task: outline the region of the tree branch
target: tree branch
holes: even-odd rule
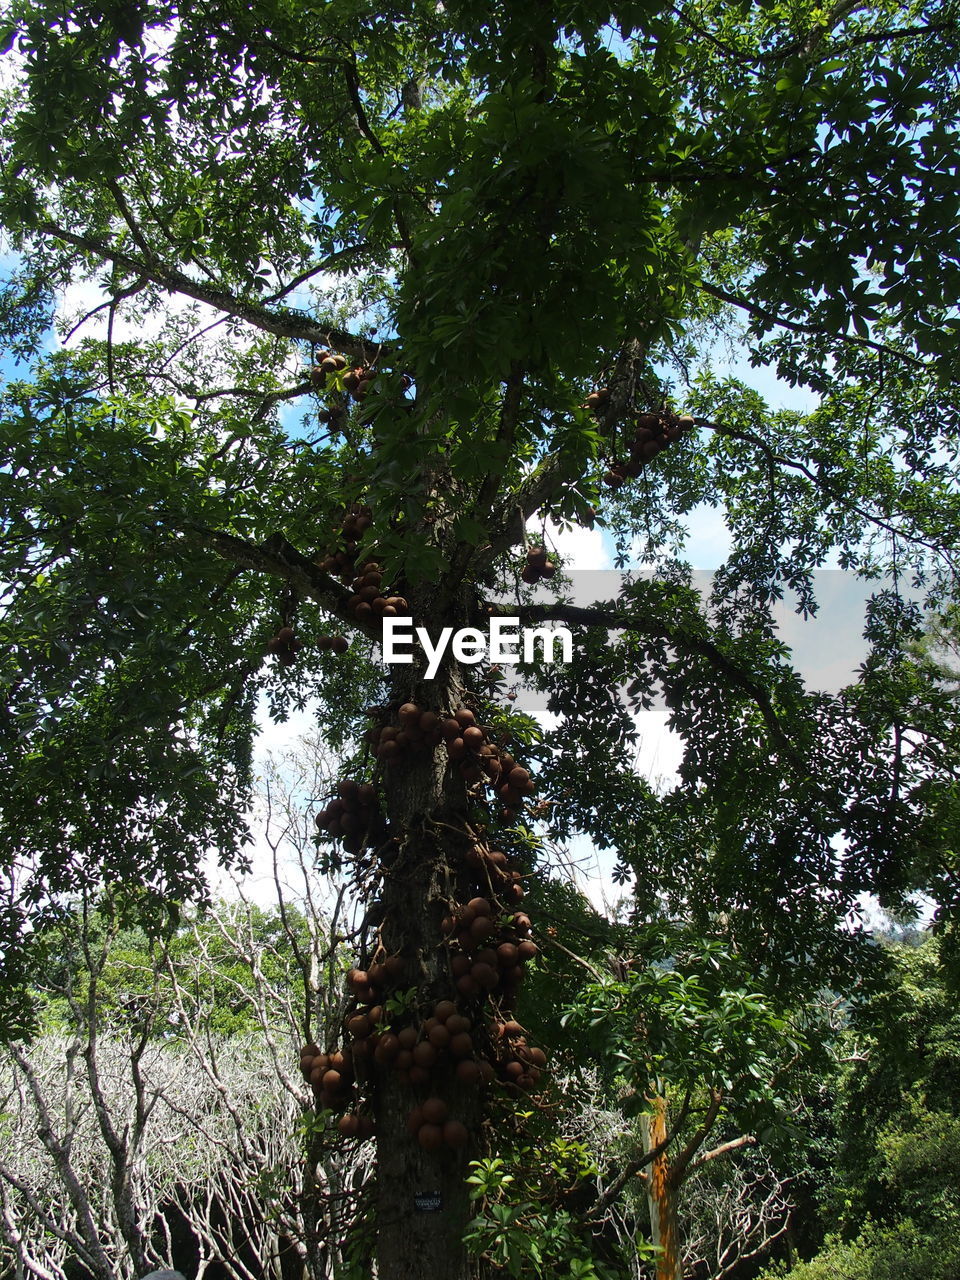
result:
[[[146,261],[136,258],[117,248],[85,235],[78,235],[49,221],[39,225],[39,232],[48,237],[60,240],[94,256],[113,263],[134,275],[150,281],[167,291],[188,297],[242,320],[263,331],[294,340],[328,344],[361,360],[370,360],[383,344],[374,346],[358,336],[335,326],[325,326],[307,316],[286,308],[272,310],[260,303],[242,300],[228,291],[195,280],[178,269],[161,262],[151,254]]]
[[[753,1135],[743,1135],[724,1143],[707,1152],[697,1160],[690,1163],[687,1169],[687,1177],[691,1176],[700,1168],[712,1160],[719,1158],[733,1151],[749,1146],[757,1145],[757,1138]]]
[[[698,287],[704,292],[722,301],[735,306],[768,323],[801,334],[811,333],[823,335],[822,329],[817,325],[785,319],[739,295],[733,294],[717,286],[701,280]],[[920,368],[926,367],[923,361],[887,345],[870,339],[844,334],[830,334],[831,339],[846,344],[877,351]]]
[[[598,1213],[606,1209],[619,1194],[630,1178],[637,1175],[640,1171],[660,1157],[676,1138],[689,1112],[691,1097],[688,1091],[685,1096],[672,1131],[657,1145],[629,1162],[615,1179],[604,1190],[591,1207],[589,1216],[594,1219]]]
[[[702,1122],[673,1162],[669,1171],[669,1181],[674,1188],[678,1188],[691,1171],[688,1167],[692,1158],[700,1148],[716,1122],[723,1099],[723,1091],[716,1088],[710,1088],[710,1101]]]
[[[630,631],[662,638],[679,650],[695,653],[704,658],[724,676],[732,686],[738,689],[752,700],[762,716],[771,740],[796,769],[803,771],[803,763],[781,723],[768,692],[706,637],[694,635],[680,627],[671,626],[660,616],[636,616],[618,610],[616,606],[587,608],[571,605],[556,604],[552,605],[526,605],[517,609],[497,608],[494,616],[519,616],[522,624],[535,624],[545,622],[562,622],[574,626],[591,626]]]

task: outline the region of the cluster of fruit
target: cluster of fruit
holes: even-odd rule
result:
[[[317,389],[326,389],[328,376],[347,367],[347,361],[344,356],[328,350],[323,350],[315,353],[315,365],[311,368],[309,376],[312,384]]]
[[[481,1070],[474,1055],[477,1047],[471,1034],[474,1024],[472,1019],[460,1013],[452,1000],[441,1000],[435,1004],[429,1016],[418,1023],[410,1022],[396,1030],[383,1024],[381,1007],[377,1006],[351,1015],[346,1022],[346,1031],[352,1038],[348,1047],[354,1061],[369,1061],[395,1072],[403,1084],[413,1086],[427,1085],[438,1072],[453,1064],[456,1076],[466,1082],[493,1081],[494,1069]]]
[[[522,901],[524,894],[522,883],[522,874],[517,870],[511,869],[506,855],[498,850],[489,850],[477,843],[468,848],[464,857],[465,862],[476,874],[478,886],[481,892],[490,891],[501,901],[513,906]]]
[[[372,784],[346,779],[338,784],[338,794],[315,819],[317,827],[332,838],[341,840],[344,848],[348,853],[356,854],[366,847],[376,847],[385,839],[387,827],[385,819],[380,809],[376,789]]]
[[[538,1047],[529,1045],[522,1027],[514,1019],[493,1025],[494,1044],[496,1055],[496,1068],[501,1081],[525,1091],[532,1090],[538,1083],[547,1062],[546,1054]]]
[[[610,401],[610,390],[606,387],[594,389],[587,397],[581,407],[589,410],[593,413],[598,416],[605,411]]]
[[[349,648],[349,642],[347,638],[340,634],[330,636],[324,635],[317,638],[317,648],[321,651],[331,651],[337,654],[341,654],[346,653]]]
[[[366,735],[374,756],[385,763],[395,763],[408,753],[432,750],[442,742],[440,715],[430,710],[422,709],[411,701],[400,705],[396,715],[396,723],[390,723],[380,728],[371,728]]]
[[[358,621],[366,621],[373,617],[393,617],[410,613],[406,598],[390,594],[383,587],[383,574],[380,566],[377,562],[371,561],[363,565],[351,584],[351,588],[354,593],[349,603],[354,615]]]
[[[638,477],[646,464],[695,425],[695,419],[689,415],[680,416],[664,410],[657,413],[641,413],[635,420],[635,435],[630,443],[628,457],[625,462],[613,464],[604,475],[604,481],[613,488],[619,488],[629,479]]]
[[[371,508],[355,503],[346,513],[341,524],[340,535],[343,541],[342,547],[328,554],[317,561],[320,568],[350,584],[353,594],[348,604],[357,621],[364,622],[374,617],[392,617],[407,614],[410,609],[405,598],[390,593],[383,585],[382,567],[375,561],[368,561],[357,568],[356,553],[358,542],[373,524]]]
[[[466,1128],[461,1121],[449,1118],[449,1110],[446,1103],[438,1097],[430,1097],[408,1114],[406,1121],[407,1132],[427,1151],[436,1151],[445,1146],[455,1150],[465,1146],[469,1136]]]
[[[337,1128],[344,1137],[357,1137],[364,1140],[374,1135],[374,1120],[368,1109],[361,1109],[355,1086],[355,1075],[352,1055],[345,1051],[322,1052],[316,1044],[307,1044],[300,1050],[300,1066],[304,1079],[308,1082],[319,1105],[324,1109],[342,1113]]]
[[[377,371],[368,366],[358,366],[348,371],[343,378],[343,386],[356,400],[361,401],[366,398]]]
[[[440,730],[450,761],[455,764],[468,784],[484,783],[493,786],[506,811],[504,815],[509,822],[514,819],[525,798],[534,792],[535,785],[528,771],[522,768],[511,755],[492,740],[492,729],[488,726],[478,725],[474,714],[469,708],[463,707],[455,712],[454,716],[441,721]]]
[[[303,643],[295,634],[293,627],[284,624],[267,643],[266,647],[267,653],[276,656],[280,665],[288,666],[294,663],[297,655],[303,648]]]
[[[411,753],[431,751],[441,744],[445,744],[449,761],[456,767],[468,785],[483,783],[494,787],[506,810],[507,819],[512,820],[527,797],[533,794],[535,785],[528,771],[520,766],[512,756],[492,740],[492,727],[478,724],[475,712],[463,706],[450,716],[444,716],[408,701],[397,709],[395,721],[368,731],[367,738],[376,759],[393,765]]]
[[[541,545],[527,549],[526,563],[521,573],[521,580],[530,585],[534,585],[543,579],[550,579],[555,575],[556,566],[548,557],[546,550]]]
[[[443,920],[442,927],[450,953],[450,971],[455,981],[458,994],[466,1001],[484,1000],[487,995],[496,995],[509,1004],[513,999],[524,974],[524,965],[536,957],[539,950],[530,937],[531,921],[525,913],[507,914],[497,911],[487,898],[476,897]]]
[[[296,637],[294,630],[291,626],[285,625],[267,642],[266,649],[267,653],[276,656],[279,664],[283,666],[291,666],[296,660],[296,656],[303,648],[303,641]],[[346,653],[349,648],[349,640],[341,634],[319,636],[316,641],[317,651],[331,651],[337,654]]]
[[[529,921],[517,925],[519,917],[495,927],[519,940],[476,950],[473,958],[460,954],[483,979],[470,986],[461,979],[457,986],[464,1004],[473,1005],[472,1014],[465,1013],[453,999],[436,1000],[425,1017],[414,1011],[400,1013],[389,1023],[385,1008],[386,994],[404,979],[407,967],[400,956],[389,957],[365,970],[351,969],[346,984],[358,1002],[343,1020],[344,1047],[323,1053],[314,1043],[301,1049],[301,1070],[321,1107],[340,1114],[338,1130],[344,1137],[368,1138],[373,1132],[370,1101],[379,1075],[388,1070],[409,1088],[443,1090],[443,1081],[454,1079],[462,1085],[481,1087],[500,1082],[503,1086],[529,1091],[537,1085],[547,1061],[544,1051],[528,1044],[520,1023],[504,1018],[496,1001],[488,1018],[483,1005],[498,985],[494,966],[517,968],[538,952],[528,937]],[[468,1130],[460,1121],[450,1121],[447,1103],[434,1096],[412,1109],[407,1124],[411,1136],[427,1149],[460,1148],[468,1142]],[[473,901],[457,917],[462,921],[492,920],[490,903]],[[457,955],[450,958],[456,970]],[[425,1125],[436,1127],[423,1133]]]
[[[372,514],[370,508],[357,503],[352,505],[343,516],[338,536],[342,541],[342,546],[316,560],[319,567],[325,572],[347,581],[356,574],[356,551],[359,540],[372,523]]]

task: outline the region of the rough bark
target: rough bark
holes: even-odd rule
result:
[[[476,1156],[481,1109],[480,1091],[457,1080],[452,1062],[434,1067],[429,1083],[417,1087],[401,1083],[389,1068],[380,1072],[376,1103],[378,1280],[467,1280],[477,1273],[464,1248],[463,1237],[471,1210],[465,1178],[469,1161]],[[445,749],[440,747],[386,770],[387,809],[392,829],[401,833],[398,855],[383,880],[381,939],[385,953],[406,958],[409,984],[418,986],[418,1006],[424,1018],[437,1000],[452,999],[460,1005],[441,931],[441,921],[455,903],[475,894],[462,862],[467,803],[464,782],[448,768]],[[445,1100],[451,1116],[463,1122],[472,1136],[466,1149],[428,1152],[406,1131],[407,1115],[430,1096]],[[411,701],[424,708],[449,715],[464,703],[463,683],[456,665],[448,665],[433,681],[423,681],[415,667],[398,667],[393,702]]]

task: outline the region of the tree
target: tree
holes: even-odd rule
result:
[[[183,1267],[202,1277],[210,1268],[235,1280],[334,1275],[343,1262],[339,1243],[356,1210],[358,1188],[369,1175],[369,1157],[332,1145],[317,1129],[309,1089],[290,1064],[303,1037],[304,988],[310,981],[297,959],[308,954],[316,971],[328,962],[329,939],[318,918],[308,922],[289,901],[268,912],[244,902],[216,903],[208,916],[172,924],[160,940],[121,925],[109,898],[96,910],[75,913],[54,932],[61,964],[41,981],[43,1029],[30,1047],[10,1042],[0,1063],[4,1148],[0,1161],[0,1246],[7,1268],[39,1280],[65,1280],[79,1269],[98,1280],[135,1277],[155,1267]]]
[[[950,847],[957,714],[905,649],[920,620],[898,583],[915,575],[935,597],[950,588],[959,514],[956,486],[956,20],[953,4],[617,6],[518,4],[212,3],[192,9],[21,1],[6,19],[10,86],[3,95],[1,220],[19,259],[2,300],[2,334],[32,369],[5,391],[3,431],[3,839],[10,861],[3,970],[6,1027],[23,1032],[31,939],[58,904],[101,881],[141,883],[141,898],[202,896],[201,853],[242,854],[258,695],[279,715],[313,698],[326,740],[354,753],[320,818],[324,858],[343,867],[368,905],[353,981],[352,1046],[306,1046],[321,1106],[377,1125],[376,1244],[379,1277],[467,1276],[465,1162],[478,1151],[491,1070],[503,1097],[540,1085],[542,1051],[510,1026],[549,845],[577,828],[618,853],[638,924],[675,913],[726,940],[784,990],[849,977],[861,938],[837,928],[866,890],[893,904],[930,882],[956,907]],[[381,663],[382,616],[408,617],[435,642],[444,628],[487,627],[501,586],[521,592],[514,617],[573,629],[571,661],[538,669],[560,723],[549,735],[491,695],[490,668],[448,648],[436,667]],[[768,606],[788,586],[814,608],[813,570],[830,558],[880,583],[865,620],[871,651],[856,679],[836,697],[805,690],[776,637]],[[625,557],[635,540],[658,574],[587,610],[525,594],[555,570],[548,535],[554,525],[604,527]],[[686,748],[678,786],[659,796],[634,775],[623,686],[638,707],[662,688]],[[817,394],[813,412],[773,410],[747,385],[709,370],[714,335],[740,334],[753,360]],[[682,558],[683,522],[700,503],[723,507],[734,545],[704,611]],[[106,335],[40,356],[53,297],[77,279],[95,283]],[[392,1069],[393,1033],[423,1044],[452,999],[468,1065]],[[490,936],[506,949],[502,969],[470,953]]]
[[[958,1020],[954,990],[939,965],[937,940],[927,935],[917,945],[887,944],[889,972],[852,1005],[841,1046],[840,1063],[830,1083],[834,1099],[830,1156],[819,1199],[823,1226],[828,1234],[823,1249],[786,1273],[794,1280],[814,1280],[822,1274],[853,1280],[884,1280],[888,1277],[947,1277],[955,1273],[960,1259],[957,1242],[960,1207],[956,1187],[960,1156],[960,1082],[957,1071]]]

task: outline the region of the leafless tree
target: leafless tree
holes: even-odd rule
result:
[[[261,850],[273,892],[264,910],[237,881],[233,900],[185,918],[132,950],[114,899],[84,903],[62,923],[44,989],[47,1028],[29,1046],[10,1044],[0,1060],[0,1263],[21,1279],[64,1280],[80,1265],[98,1280],[127,1280],[151,1269],[176,1266],[174,1225],[186,1223],[199,1254],[198,1280],[214,1261],[234,1280],[325,1280],[337,1266],[372,1158],[364,1146],[331,1141],[297,1066],[299,1045],[325,1036],[339,1016],[335,983],[352,930],[341,892],[316,873],[308,807],[329,785],[330,772],[316,750],[304,752],[286,768],[266,766],[260,793]],[[243,1031],[224,1030],[233,1009]]]
[[[720,1176],[708,1165],[697,1171],[684,1186],[683,1275],[699,1280],[723,1280],[745,1262],[765,1255],[771,1247],[788,1229],[792,1203],[789,1193],[790,1179],[779,1174],[761,1149],[754,1149],[741,1159],[726,1162]]]

